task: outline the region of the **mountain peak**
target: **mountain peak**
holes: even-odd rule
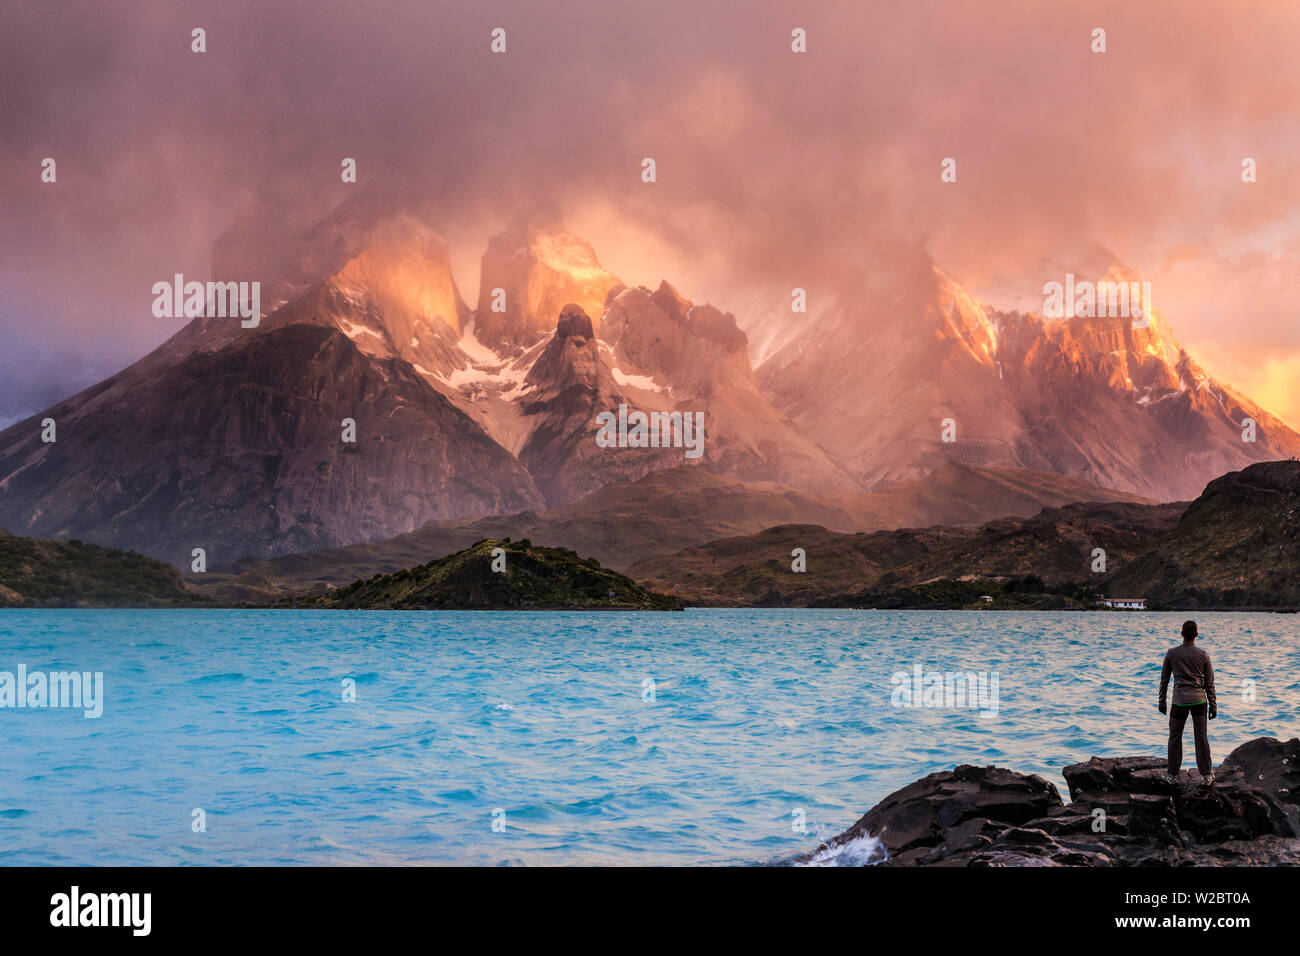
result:
[[[579,305],[570,303],[561,310],[556,329],[556,336],[562,338],[577,337],[589,339],[595,338],[591,319]]]
[[[468,310],[460,296],[451,273],[448,244],[442,236],[412,216],[401,214],[382,220],[373,228],[360,252],[348,261],[329,281],[342,293],[368,296],[386,318],[399,313],[408,323],[444,323],[459,335],[469,317]]]
[[[567,304],[577,304],[588,316],[594,328],[598,328],[608,293],[622,283],[601,266],[592,247],[565,227],[555,204],[542,203],[520,212],[505,229],[490,240],[482,262],[476,332],[481,342],[496,349],[502,346],[527,347],[553,331],[552,318]]]
[[[384,217],[370,226],[350,257],[310,294],[278,311],[273,325],[304,321],[332,325],[354,342],[361,351],[379,358],[401,357],[423,374],[444,375],[466,363],[456,343],[472,318],[452,275],[449,249],[446,240],[419,218],[401,213]]]
[[[590,318],[580,306],[570,303],[562,309],[551,338],[525,377],[525,384],[546,393],[560,393],[575,386],[592,393],[607,392],[613,395],[617,390],[617,386],[598,348]]]
[[[665,280],[661,280],[661,284],[651,297],[652,301],[667,313],[679,319],[683,318],[692,307],[692,303],[681,295],[674,287]]]

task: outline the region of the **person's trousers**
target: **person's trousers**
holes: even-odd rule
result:
[[[1182,742],[1184,726],[1189,713],[1192,719],[1197,767],[1202,777],[1207,776],[1212,772],[1212,762],[1207,729],[1207,703],[1188,706],[1182,705],[1172,705],[1169,716],[1168,765],[1168,774],[1176,776],[1181,768],[1183,755]]]

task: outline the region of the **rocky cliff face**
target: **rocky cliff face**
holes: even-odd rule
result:
[[[211,564],[248,554],[271,555],[386,536],[414,529],[433,518],[537,507],[542,499],[524,468],[401,359],[373,360],[338,330],[318,325],[294,324],[254,331],[240,342],[193,353],[164,370],[142,362],[46,412],[57,421],[57,442],[42,443],[37,422],[21,423],[0,436],[0,480],[6,524],[17,533],[43,537],[75,537],[132,548],[188,567],[192,548],[203,547]],[[356,421],[356,443],[343,442],[343,418]]]
[[[621,404],[646,413],[671,407],[659,393],[628,387],[617,381],[602,355],[589,316],[575,304],[563,309],[555,333],[525,378],[525,392],[518,402],[529,435],[519,453],[519,460],[528,468],[551,506],[567,505],[616,480],[634,480],[652,472],[681,466],[686,463],[682,448],[599,447],[595,440],[598,414],[616,412]]]
[[[749,361],[746,335],[737,327],[734,317],[711,306],[691,303],[665,281],[653,293],[644,288],[622,289],[610,298],[601,333],[615,368],[666,393],[678,409],[705,411],[709,437],[708,456],[710,467],[742,480],[779,482],[812,493],[851,493],[858,490],[855,481],[763,397]]]
[[[1143,327],[1126,318],[1047,319],[1037,314],[997,313],[978,304],[920,249],[881,249],[861,278],[849,281],[815,327],[776,350],[758,371],[763,390],[807,435],[863,483],[872,487],[927,473],[945,460],[1053,471],[1157,500],[1185,500],[1196,496],[1211,478],[1254,462],[1300,454],[1300,435],[1259,407],[1208,376],[1176,340],[1158,308]],[[956,441],[942,442],[941,421],[954,419]],[[1255,442],[1242,441],[1244,418],[1256,421]],[[1128,278],[1118,268],[1109,277]]]
[[[848,830],[794,862],[814,865],[973,866],[1142,866],[1295,865],[1300,862],[1300,797],[1295,788],[1300,742],[1260,738],[1238,747],[1217,770],[1214,786],[1204,786],[1185,771],[1173,784],[1162,782],[1164,760],[1143,757],[1095,758],[1063,769],[1073,802],[1064,804],[1055,786],[1042,778],[995,767],[962,766],[928,776],[888,796]]]
[[[608,292],[619,284],[618,279],[601,267],[591,246],[565,229],[555,205],[545,204],[522,213],[490,241],[482,261],[476,332],[480,341],[491,348],[507,349],[530,346],[554,331],[556,317],[566,304],[573,303],[587,313],[597,331]],[[493,308],[498,289],[504,293],[503,311]]]

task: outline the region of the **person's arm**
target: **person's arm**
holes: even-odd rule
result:
[[[1217,699],[1216,695],[1213,669],[1210,657],[1206,652],[1205,663],[1205,686],[1208,704],[1207,715],[1210,719],[1217,717]]]
[[[1167,712],[1167,690],[1171,675],[1171,663],[1167,652],[1163,660],[1158,705],[1159,712],[1163,714]]]

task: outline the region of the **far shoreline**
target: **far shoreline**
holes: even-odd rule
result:
[[[847,605],[808,606],[754,605],[707,605],[686,603],[679,607],[665,608],[630,606],[604,606],[453,608],[440,607],[418,608],[385,608],[381,607],[351,608],[311,606],[297,607],[277,603],[257,604],[229,604],[204,602],[195,604],[143,605],[118,604],[110,605],[44,605],[28,607],[11,606],[0,607],[0,611],[137,610],[160,611],[185,610],[226,610],[426,613],[430,612],[471,613],[574,613],[579,612],[676,613],[688,610],[817,611],[908,612],[1033,613],[1118,614],[1139,616],[1144,614],[1253,613],[1296,614],[1300,609],[1296,607],[1193,607],[1150,608],[1145,611],[1127,611],[1103,608],[1005,608],[957,606],[939,607],[859,607]]]

